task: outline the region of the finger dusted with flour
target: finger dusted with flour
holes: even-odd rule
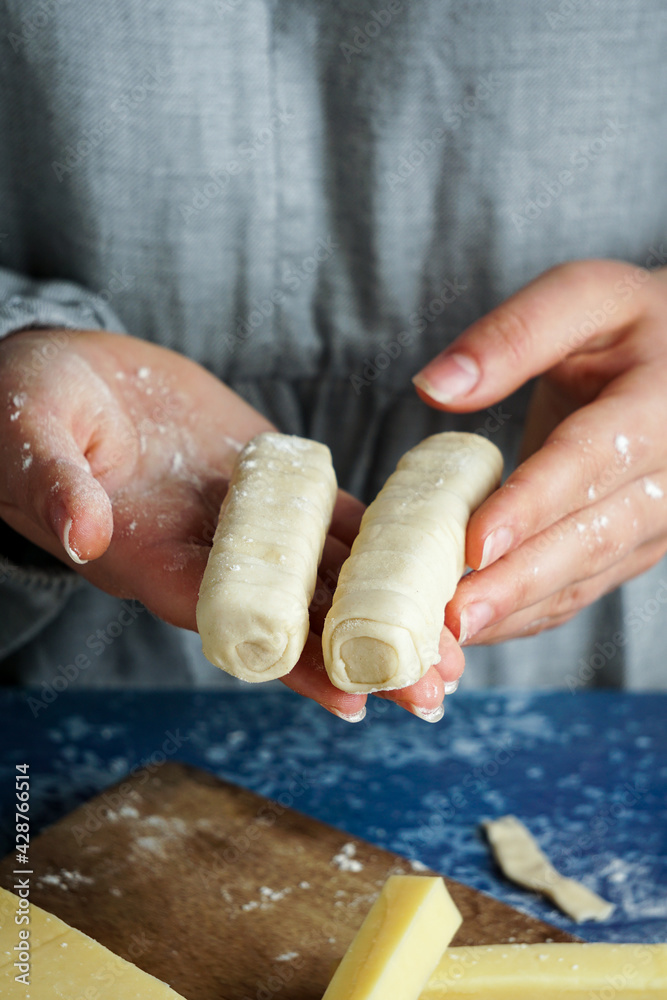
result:
[[[271,680],[287,674],[299,660],[309,629],[309,606],[314,591],[318,566],[331,518],[338,488],[328,447],[310,440],[269,432],[253,438],[238,457],[222,509],[200,590],[196,614],[205,656],[215,665],[245,681],[258,682]]]
[[[402,688],[416,683],[439,658],[439,640],[443,625],[445,604],[449,601],[464,570],[466,528],[470,516],[499,483],[503,464],[499,449],[482,436],[465,433],[443,433],[429,437],[405,454],[362,519],[360,531],[341,573],[323,633],[324,660],[331,682],[341,690],[358,693]]]

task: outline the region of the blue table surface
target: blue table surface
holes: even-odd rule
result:
[[[14,847],[14,778],[19,761],[30,764],[32,833],[36,833],[135,768],[167,757],[188,762],[270,798],[297,786],[294,808],[352,834],[409,857],[589,940],[667,942],[667,694],[500,692],[459,693],[448,698],[445,719],[433,727],[378,699],[370,699],[367,719],[358,725],[349,725],[289,691],[252,688],[247,692],[64,692],[35,716],[23,691],[0,691],[0,853]],[[479,821],[510,813],[522,818],[560,872],[578,879],[617,905],[609,922],[575,925],[541,898],[511,885],[498,873],[479,828]]]

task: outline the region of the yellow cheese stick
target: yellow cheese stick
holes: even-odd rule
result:
[[[279,433],[262,433],[249,442],[238,457],[220,515],[200,589],[196,617],[204,654],[213,664],[248,683],[268,681],[285,675],[295,666],[303,650],[309,629],[309,605],[315,589],[317,571],[337,494],[336,480],[329,449],[318,442]]]
[[[388,879],[337,969],[322,1000],[417,1000],[443,952],[460,926],[462,919],[441,878],[422,876],[393,876]]]
[[[56,1000],[79,1000],[85,998],[103,1000],[183,1000],[182,996],[165,984],[116,955],[100,944],[37,906],[25,904],[14,894],[0,887],[0,996],[5,1000]]]
[[[348,559],[343,565],[322,636],[324,662],[332,683],[341,690],[359,693],[402,688],[418,681],[439,658],[439,640],[443,626],[445,606],[453,595],[465,566],[466,529],[470,516],[500,482],[503,460],[498,448],[481,435],[465,433],[442,433],[427,438],[400,459],[396,469],[365,513]]]
[[[447,949],[421,995],[421,1000],[469,1000],[473,997],[488,1000],[613,1000],[665,1000],[667,996],[667,944],[650,945],[638,944],[572,944],[499,945]]]

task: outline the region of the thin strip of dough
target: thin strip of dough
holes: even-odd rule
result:
[[[293,668],[301,655],[309,630],[309,606],[314,591],[318,566],[337,494],[336,479],[329,450],[325,445],[298,437],[268,432],[253,438],[239,455],[223,505],[200,590],[196,613],[204,654],[212,663],[231,674],[249,682],[264,682],[283,676]]]
[[[363,518],[350,555],[343,566],[323,633],[324,663],[333,685],[349,693],[403,688],[418,681],[439,658],[438,650],[446,603],[451,599],[465,566],[465,537],[469,516],[498,485],[502,471],[502,455],[496,446],[480,435],[450,432],[430,436],[404,455]]]
[[[483,825],[495,857],[504,874],[512,881],[524,887],[541,893],[552,900],[564,913],[578,922],[590,920],[604,921],[613,913],[615,907],[579,882],[561,875],[551,864],[539,847],[528,829],[515,816],[507,815],[493,821],[487,821]]]

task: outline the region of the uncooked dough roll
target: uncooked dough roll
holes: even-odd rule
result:
[[[199,594],[196,616],[205,656],[215,665],[241,679],[252,682],[268,681],[288,673],[300,658],[309,630],[308,608],[314,592],[318,566],[336,498],[337,486],[329,448],[319,443],[297,437],[268,432],[252,439],[238,457],[222,508]]]
[[[400,458],[398,465],[362,519],[360,531],[342,568],[323,634],[324,663],[332,683],[341,690],[354,693],[396,689],[416,683],[437,660],[445,609],[465,568],[465,537],[469,517],[500,482],[503,461],[499,449],[482,436],[466,433],[442,433],[427,438]]]

